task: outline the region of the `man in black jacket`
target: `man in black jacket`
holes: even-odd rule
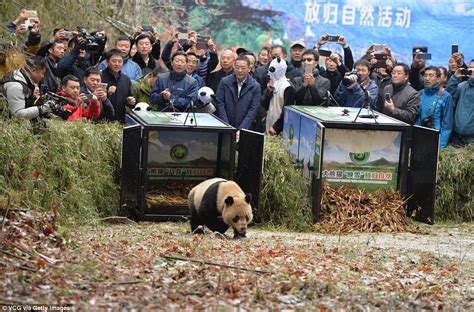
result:
[[[297,77],[293,80],[296,93],[295,96],[295,105],[322,105],[327,94],[330,89],[331,85],[329,80],[321,76],[316,68],[318,63],[318,53],[314,50],[306,50],[302,56],[302,69],[307,66],[311,68],[311,73],[305,73],[303,77]]]
[[[124,57],[122,52],[117,49],[112,49],[106,54],[107,68],[102,73],[102,81],[108,84],[107,89],[108,97],[114,108],[115,112],[115,116],[114,120],[117,120],[123,123],[125,119],[126,107],[135,105],[135,99],[132,95],[130,78],[121,73]]]
[[[229,75],[233,74],[233,69],[236,58],[236,54],[230,49],[224,49],[220,55],[220,63],[221,69],[213,72],[207,77],[206,81],[206,85],[212,89],[216,93],[220,82],[223,78]]]
[[[114,120],[115,113],[113,105],[107,97],[107,93],[105,89],[102,85],[102,79],[100,70],[99,70],[94,67],[90,67],[85,70],[83,85],[82,83],[81,88],[81,93],[88,94],[94,94],[99,100],[101,106],[100,111],[100,115],[96,120]]]
[[[137,53],[133,56],[132,60],[139,65],[142,70],[142,75],[145,75],[153,71],[155,68],[160,66],[158,61],[160,57],[161,49],[160,44],[160,40],[155,38],[153,35],[148,32],[141,32],[141,27],[137,28],[138,33],[135,38],[135,42],[137,49]],[[157,34],[155,29],[153,34]]]
[[[387,115],[409,124],[414,124],[418,115],[419,107],[419,95],[417,91],[408,84],[410,70],[409,66],[403,63],[399,63],[392,69],[392,83],[385,87],[383,91],[379,95],[377,107],[377,110]]]

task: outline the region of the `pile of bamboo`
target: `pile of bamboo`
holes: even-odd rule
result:
[[[324,185],[323,195],[321,203],[321,221],[313,226],[314,231],[326,233],[349,233],[372,232],[399,232],[406,231],[413,222],[405,214],[405,202],[399,193],[391,190],[381,189],[374,193],[369,192],[365,190],[342,187],[336,190]]]

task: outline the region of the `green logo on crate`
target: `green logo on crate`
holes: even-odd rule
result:
[[[172,147],[170,151],[170,157],[175,161],[183,161],[188,155],[188,151],[187,147],[181,144],[177,144]]]
[[[355,164],[363,164],[367,162],[369,160],[370,152],[358,153],[354,153],[350,152],[349,154],[351,161]]]

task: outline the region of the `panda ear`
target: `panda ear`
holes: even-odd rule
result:
[[[252,195],[251,193],[247,193],[245,197],[245,201],[250,204],[252,200]]]
[[[225,204],[228,204],[226,205],[231,206],[234,202],[233,198],[232,196],[228,196],[225,200]]]

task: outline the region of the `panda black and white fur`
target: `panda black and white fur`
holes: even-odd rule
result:
[[[214,178],[202,182],[194,187],[189,193],[188,198],[188,202],[191,215],[191,231],[203,234],[203,230],[196,230],[201,225],[205,225],[211,230],[224,234],[230,226],[234,231],[234,238],[245,237],[248,224],[252,221],[253,217],[251,203],[251,193],[245,194],[236,182],[219,178]]]

